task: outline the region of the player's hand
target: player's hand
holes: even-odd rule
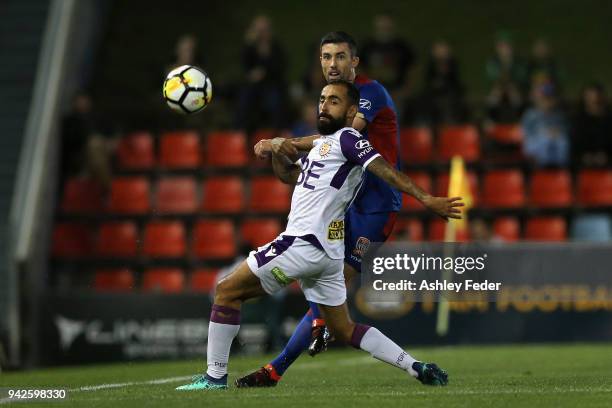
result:
[[[269,139],[263,139],[256,143],[254,147],[254,152],[255,156],[262,160],[268,158],[272,148],[271,147],[271,140]]]
[[[461,197],[454,197],[450,198],[446,197],[439,197],[429,196],[421,202],[429,209],[447,221],[449,218],[458,219],[462,219],[461,210],[457,207],[463,207],[464,204]]]
[[[272,152],[275,154],[279,154],[284,155],[291,158],[297,156],[299,153],[297,149],[292,142],[291,139],[281,138],[272,139],[271,144]]]

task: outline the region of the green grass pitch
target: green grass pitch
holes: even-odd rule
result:
[[[237,389],[233,387],[226,391],[202,392],[177,392],[173,388],[186,382],[203,367],[204,361],[116,364],[62,368],[0,374],[0,387],[39,388],[61,387],[69,390],[69,400],[51,403],[56,407],[210,407],[214,408],[231,407],[316,407],[325,408],[376,407],[565,407],[612,407],[612,344],[547,345],[482,346],[409,349],[416,357],[435,362],[449,371],[450,385],[442,388],[426,387],[397,369],[375,360],[363,352],[348,350],[334,350],[313,358],[303,355],[285,375],[278,387],[266,389]],[[230,361],[230,381],[268,361],[266,357],[247,357],[236,355]],[[39,403],[26,403],[27,407],[46,405]]]

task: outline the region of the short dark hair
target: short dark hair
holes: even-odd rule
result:
[[[359,105],[360,93],[358,89],[354,85],[354,84],[345,80],[339,80],[335,81],[331,81],[328,85],[338,85],[343,86],[346,90],[349,101],[351,105]]]
[[[352,57],[357,56],[357,46],[356,42],[352,36],[347,33],[343,31],[334,31],[328,33],[321,39],[320,48],[326,44],[332,44],[347,43]]]

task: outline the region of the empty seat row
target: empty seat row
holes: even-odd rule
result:
[[[52,255],[57,258],[132,258],[141,255],[156,258],[177,258],[187,256],[188,244],[187,230],[181,221],[153,221],[145,224],[142,236],[135,223],[128,221],[103,223],[96,229],[84,223],[61,222],[56,224],[53,231],[52,248]],[[256,248],[276,238],[282,230],[279,220],[273,219],[251,219],[243,221],[239,230],[239,237],[233,222],[229,220],[199,220],[193,226],[190,251],[197,259],[217,259],[234,257],[239,249],[237,243],[240,237],[241,242],[250,248]]]
[[[209,167],[238,167],[247,166],[250,162],[257,163],[256,159],[252,152],[252,145],[262,138],[272,138],[276,136],[275,131],[269,130],[259,130],[252,138],[249,143],[245,134],[239,131],[218,131],[210,133],[202,139],[196,131],[182,131],[168,132],[161,135],[159,141],[159,155],[157,155],[153,136],[147,132],[138,132],[126,135],[119,142],[116,154],[118,168],[125,170],[150,170],[158,166],[163,169],[196,169],[202,166]]]
[[[154,268],[145,271],[142,278],[141,290],[148,292],[173,293],[178,293],[188,290],[199,292],[209,292],[213,290],[215,286],[218,271],[214,269],[197,269],[191,273],[189,279],[186,279],[185,273],[179,268]],[[95,271],[94,275],[93,288],[98,291],[103,292],[125,292],[134,291],[137,287],[135,275],[133,271],[127,268],[120,268],[118,269],[104,269]]]
[[[518,218],[510,216],[497,217],[492,224],[492,238],[510,242],[521,240],[558,242],[567,240],[568,238],[581,241],[612,241],[612,218],[604,214],[589,214],[575,217],[571,223],[571,229],[568,237],[568,227],[565,218],[557,216],[539,216],[526,219],[523,235],[521,231],[521,224]],[[419,242],[424,240],[435,241],[443,241],[446,223],[439,219],[432,219],[429,224],[427,236],[425,232],[425,227],[422,220],[413,218],[399,218],[396,223],[392,236],[392,240]],[[458,233],[456,240],[461,241],[470,240],[469,231]]]
[[[542,170],[534,172],[529,183],[529,190],[527,196],[523,173],[516,169],[491,170],[483,175],[483,185],[481,190],[476,173],[468,172],[468,180],[474,200],[474,205],[483,208],[518,208],[526,206],[532,206],[542,208],[564,208],[576,204],[589,207],[612,206],[612,170],[584,170],[578,173],[575,194],[570,173],[566,170]],[[434,186],[428,172],[407,172],[409,176],[426,191],[437,195],[446,196],[448,188],[449,177],[446,173],[438,176]],[[421,204],[411,197],[404,196],[403,208],[407,210],[423,210]]]
[[[430,129],[426,127],[408,128],[400,130],[401,152],[401,158],[405,165],[430,163],[435,160],[442,161],[447,161],[456,155],[462,156],[467,163],[477,161],[481,156],[480,139],[478,129],[472,125],[453,125],[451,126],[442,126],[439,130],[436,144]],[[497,124],[488,128],[485,133],[491,139],[504,144],[520,144],[523,138],[522,131],[519,124]]]
[[[155,186],[155,193],[151,200],[151,184],[146,177],[120,177],[113,179],[108,200],[100,186],[90,180],[79,178],[68,180],[65,186],[61,204],[62,212],[72,214],[96,214],[104,211],[120,214],[145,214],[152,211],[164,214],[187,214],[201,211],[208,212],[237,213],[247,210],[258,212],[288,212],[290,205],[290,188],[272,176],[253,177],[249,183],[245,183],[242,178],[234,176],[213,177],[205,181],[202,186],[202,199],[199,198],[198,187],[194,177],[162,177]]]

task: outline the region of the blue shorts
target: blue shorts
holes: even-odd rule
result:
[[[357,272],[361,272],[362,256],[367,250],[371,242],[385,242],[393,230],[397,217],[397,212],[391,212],[367,214],[361,213],[352,206],[347,210],[345,217],[345,262],[355,268]]]

